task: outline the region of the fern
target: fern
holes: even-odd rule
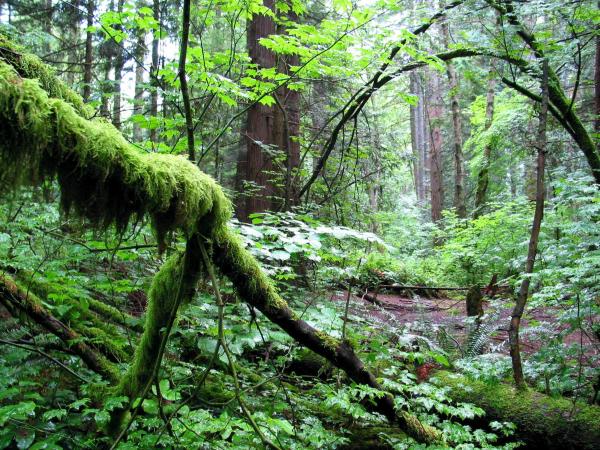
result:
[[[489,342],[493,333],[497,330],[500,324],[499,319],[499,313],[493,313],[493,314],[476,319],[476,321],[470,325],[470,331],[467,340],[467,344],[464,353],[465,357],[473,357],[482,354],[485,347]]]

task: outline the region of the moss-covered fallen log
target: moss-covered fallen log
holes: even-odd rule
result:
[[[357,383],[381,389],[374,375],[366,368],[349,343],[332,337],[318,330],[299,318],[279,295],[256,261],[245,249],[239,238],[228,231],[216,236],[213,252],[213,258],[216,265],[232,282],[239,296],[262,313],[300,343],[324,358],[340,369],[344,370],[350,379]],[[386,395],[376,400],[376,410],[384,415],[392,422],[396,421],[410,435],[421,442],[431,442],[439,439],[439,434],[435,429],[422,424],[413,416],[405,412],[397,413],[392,396]]]
[[[560,397],[555,398],[530,390],[517,390],[512,384],[500,383],[491,384],[472,380],[464,376],[440,371],[435,377],[440,386],[450,387],[450,395],[455,401],[472,403],[482,408],[486,413],[485,420],[509,421],[514,423],[517,427],[515,438],[524,442],[528,449],[563,450],[575,449],[592,450],[600,448],[600,408]]]
[[[0,97],[0,191],[12,190],[22,184],[38,182],[48,177],[57,179],[61,190],[61,204],[65,211],[73,211],[89,220],[93,226],[104,229],[114,224],[121,231],[133,220],[148,215],[161,247],[170,232],[182,231],[187,240],[186,255],[173,255],[157,274],[150,292],[144,332],[132,363],[120,387],[120,391],[134,398],[142,393],[151,381],[161,357],[167,335],[160,331],[172,323],[179,304],[190,295],[200,273],[198,251],[192,251],[200,238],[213,245],[212,258],[222,272],[231,279],[241,298],[261,311],[300,343],[326,358],[334,365],[344,370],[353,381],[379,389],[376,379],[364,366],[349,343],[335,339],[317,330],[298,318],[279,295],[256,261],[227,226],[231,213],[231,205],[216,182],[183,157],[152,153],[144,153],[128,143],[113,126],[102,120],[89,120],[78,113],[72,91],[56,88],[58,81],[48,79],[48,72],[29,60],[27,76],[36,77],[36,68],[42,71],[42,88],[38,81],[22,77],[19,69],[12,66],[15,60],[4,58],[0,53]],[[436,441],[440,435],[436,430],[423,425],[413,416],[406,412],[396,414],[392,397],[388,395],[378,401],[375,409],[391,420],[398,420],[407,433],[421,441]],[[45,92],[44,85],[54,86]]]
[[[31,318],[34,322],[62,340],[68,349],[81,358],[89,368],[109,381],[114,383],[118,381],[119,375],[117,368],[102,355],[88,345],[83,337],[68,327],[55,317],[45,308],[40,300],[32,293],[18,286],[12,278],[4,274],[0,274],[0,301],[15,317],[23,314]]]

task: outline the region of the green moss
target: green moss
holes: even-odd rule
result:
[[[126,328],[130,328],[136,331],[143,331],[143,326],[136,324],[137,318],[101,301],[94,299],[88,299],[90,309],[99,315],[103,316],[104,318],[109,319],[113,322]]]
[[[435,443],[443,443],[443,438],[441,432],[435,428],[423,423],[416,417],[407,412],[403,411],[399,413],[401,427],[413,438],[420,442]]]
[[[214,230],[213,235],[217,242],[223,246],[229,254],[228,259],[235,262],[234,271],[245,275],[247,282],[251,297],[264,297],[266,300],[266,307],[273,310],[288,309],[288,304],[278,293],[275,287],[271,281],[266,275],[258,262],[245,248],[239,236],[226,227]]]
[[[553,449],[573,448],[586,449],[598,448],[600,441],[600,407],[578,403],[574,404],[571,399],[550,397],[530,389],[525,391],[516,389],[512,384],[498,383],[493,384],[472,380],[466,377],[446,372],[438,372],[435,378],[439,385],[450,387],[450,396],[456,401],[473,403],[485,410],[488,420],[512,421],[517,427],[516,437],[530,443],[534,443],[544,448]]]
[[[0,161],[2,165],[0,181],[11,188],[29,181],[38,182],[43,176],[57,176],[60,184],[62,206],[67,211],[72,210],[90,220],[92,224],[104,228],[114,223],[121,231],[132,220],[147,214],[151,216],[157,236],[161,242],[168,233],[181,228],[188,237],[195,232],[209,232],[214,228],[223,227],[230,216],[230,203],[213,179],[200,171],[184,157],[142,152],[128,143],[113,126],[101,120],[85,120],[65,100],[51,99],[35,80],[23,79],[7,64],[0,62],[0,118],[3,124],[0,130]]]
[[[71,325],[75,331],[86,338],[84,341],[91,347],[97,349],[111,360],[117,362],[125,362],[129,361],[131,353],[126,342],[119,338],[121,334],[108,333],[103,326],[90,326],[78,321],[72,321]],[[96,322],[92,322],[93,325],[100,325]]]
[[[341,343],[341,341],[340,340],[333,337],[326,333],[321,331],[317,331],[316,333],[318,337],[322,340],[325,346],[334,352],[336,352]]]
[[[177,292],[181,281],[183,266],[183,255],[175,254],[168,259],[154,278],[148,296],[148,306],[146,314],[145,330],[137,346],[132,363],[117,389],[120,394],[127,395],[133,400],[139,395],[152,376],[159,353],[164,331],[170,321],[171,315],[178,300]]]
[[[56,77],[55,72],[51,67],[43,63],[40,58],[27,52],[22,48],[11,41],[4,35],[0,32],[0,57],[13,67],[23,78],[37,79],[44,90],[52,97],[58,98],[67,102],[76,109],[78,113],[87,118],[94,116],[94,110],[83,102],[83,98],[69,88],[66,84]]]

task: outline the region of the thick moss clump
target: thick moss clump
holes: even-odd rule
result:
[[[0,33],[0,57],[10,64],[18,73],[23,78],[37,79],[43,89],[52,97],[61,99],[65,101],[75,108],[77,112],[86,118],[90,118],[94,115],[94,111],[90,106],[86,105],[81,97],[71,89],[55,75],[55,71],[36,56],[26,52],[19,46],[10,41],[7,37]]]
[[[133,400],[142,390],[153,375],[156,361],[164,334],[164,330],[168,325],[173,313],[177,306],[178,300],[177,291],[181,281],[183,266],[183,258],[182,254],[176,254],[168,259],[154,278],[148,295],[149,299],[146,317],[145,331],[136,349],[133,361],[118,387],[118,392],[128,396]]]
[[[486,420],[511,421],[517,426],[516,438],[525,442],[528,448],[551,449],[585,449],[590,450],[600,448],[600,407],[578,403],[574,404],[570,399],[551,397],[531,390],[521,391],[508,384],[502,383],[489,384],[446,372],[438,372],[435,378],[439,385],[450,387],[450,395],[456,401],[473,403],[486,411]]]
[[[86,120],[79,115],[71,105],[62,100],[50,98],[35,80],[21,78],[10,65],[0,62],[0,181],[0,189],[13,189],[16,185],[38,180],[45,176],[57,176],[61,189],[62,206],[67,211],[72,210],[88,219],[96,226],[105,228],[112,224],[121,229],[146,214],[151,215],[158,239],[161,243],[168,232],[182,229],[188,237],[197,231],[205,232],[224,226],[230,215],[230,204],[213,179],[200,171],[183,157],[168,155],[143,153],[126,141],[117,129],[102,120]]]

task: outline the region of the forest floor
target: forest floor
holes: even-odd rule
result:
[[[464,296],[429,298],[415,295],[411,296],[392,293],[378,293],[376,297],[383,305],[378,306],[363,299],[357,295],[351,295],[349,312],[362,320],[370,321],[374,326],[394,327],[416,335],[430,334],[442,329],[464,347],[468,332],[468,326]],[[547,307],[528,309],[521,324],[522,352],[533,353],[539,350],[544,341],[539,337],[543,332],[552,330],[559,332],[568,326],[556,320],[561,310]],[[506,299],[484,300],[484,310],[494,329],[490,336],[486,351],[507,354],[509,350],[508,341],[508,329],[513,303]],[[578,330],[563,337],[563,343],[567,345],[576,344],[585,349],[582,353],[588,356],[599,349],[594,349],[594,341],[585,333]],[[332,301],[345,302],[348,293],[339,292],[331,296]],[[376,295],[371,291],[370,296]]]

